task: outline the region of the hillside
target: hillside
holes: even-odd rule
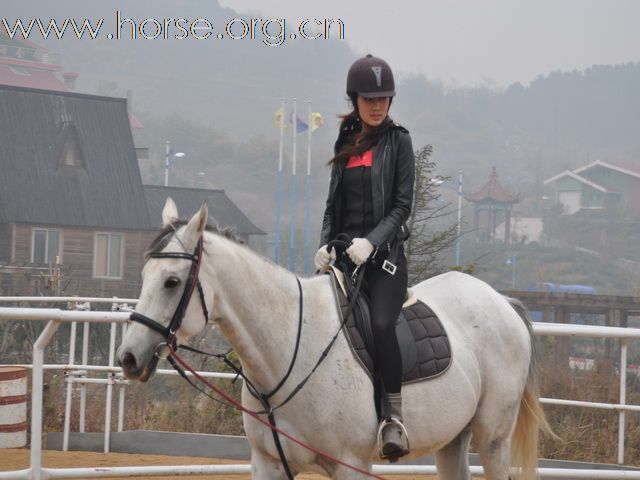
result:
[[[637,247],[640,242],[640,219],[626,215],[610,213],[606,214],[580,213],[575,215],[550,218],[547,223],[547,232],[555,239],[564,243],[593,251],[611,259],[620,258],[640,262],[640,252]]]
[[[640,296],[640,278],[636,273],[614,266],[608,257],[597,258],[569,247],[561,248],[537,245],[537,244],[507,248],[501,245],[489,246],[469,245],[463,246],[463,263],[477,262],[477,270],[474,275],[500,290],[512,289],[515,280],[515,289],[520,290],[535,289],[539,283],[573,284],[587,285],[595,288],[599,294]],[[516,255],[515,274],[512,260]]]

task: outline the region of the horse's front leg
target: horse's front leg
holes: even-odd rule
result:
[[[331,475],[332,480],[365,480],[371,477],[360,473],[350,468],[340,465],[336,465]],[[360,459],[350,458],[352,459],[342,458],[346,463],[361,470],[371,473],[372,466],[370,462],[364,462]]]
[[[251,458],[251,464],[252,480],[287,480],[287,474],[281,462],[255,449],[252,449]],[[292,470],[292,474],[295,476],[296,472]]]

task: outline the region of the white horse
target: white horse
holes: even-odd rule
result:
[[[485,283],[463,273],[451,272],[430,279],[412,287],[417,297],[431,307],[447,330],[452,350],[452,364],[445,374],[427,381],[407,384],[403,388],[403,413],[411,448],[410,459],[434,453],[439,477],[446,480],[470,479],[467,455],[472,435],[488,480],[508,480],[511,465],[521,467],[511,471],[519,478],[535,478],[538,430],[547,424],[537,398],[531,330],[525,313],[519,314],[511,303]],[[204,250],[198,275],[203,291],[202,300],[208,309],[208,320],[217,324],[239,357],[244,374],[260,392],[270,392],[284,376],[292,360],[298,329],[300,295],[296,276],[221,233],[205,230],[208,212],[205,205],[189,221],[177,226],[178,211],[169,198],[163,212],[166,237],[154,246],[157,251],[191,254],[202,237]],[[292,436],[351,465],[369,471],[377,456],[376,437],[378,424],[372,382],[354,356],[345,336],[340,334],[328,356],[293,399],[275,413],[278,427]],[[341,324],[329,275],[300,279],[304,303],[299,352],[288,379],[271,401],[278,406],[312,369]],[[189,276],[191,262],[181,258],[150,258],[143,269],[143,287],[136,311],[167,327]],[[118,350],[118,359],[127,378],[147,381],[157,363],[155,352],[163,336],[142,324],[132,323]],[[251,447],[252,479],[287,479],[270,430],[245,413],[242,422]],[[342,480],[365,477],[281,437],[283,449],[293,475],[308,470]],[[203,307],[194,288],[183,321],[175,336],[179,344],[204,329]],[[244,384],[242,398],[243,405],[257,412],[263,408]]]

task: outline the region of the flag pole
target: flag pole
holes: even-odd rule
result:
[[[293,273],[295,270],[295,241],[296,207],[296,199],[297,195],[296,188],[296,146],[297,124],[297,114],[296,97],[291,100],[293,105],[292,118],[292,132],[293,137],[292,156],[292,168],[291,191],[291,217],[290,224],[291,226],[290,230],[289,259],[289,268]]]
[[[308,100],[307,104],[308,108],[308,113],[307,158],[306,192],[306,196],[305,201],[306,205],[305,220],[305,239],[304,262],[304,273],[309,274],[311,269],[310,264],[310,252],[311,218],[311,151],[312,129],[312,117],[311,100]]]
[[[165,168],[164,185],[168,187],[169,181],[169,176],[170,160],[171,150],[170,141],[167,140],[165,144]]]
[[[282,202],[283,178],[283,152],[284,130],[284,122],[285,98],[282,96],[281,103],[280,133],[278,169],[277,174],[276,203],[276,214],[275,237],[275,263],[279,265],[280,261],[281,239],[281,224]]]
[[[462,208],[461,210],[462,202],[462,196],[463,192],[462,187],[462,170],[459,170],[458,187],[458,209],[457,222],[456,245],[456,266],[460,268],[460,238],[461,228]]]

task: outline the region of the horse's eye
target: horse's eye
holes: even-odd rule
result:
[[[169,277],[165,282],[164,287],[170,289],[177,287],[181,280],[176,277]]]

